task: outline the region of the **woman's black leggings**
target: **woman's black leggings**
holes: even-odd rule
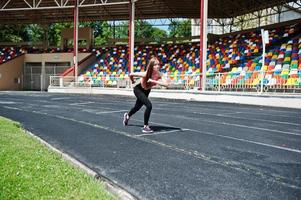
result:
[[[130,116],[132,116],[134,114],[144,105],[146,106],[146,109],[144,115],[144,125],[148,125],[148,120],[149,122],[150,115],[152,108],[152,104],[148,98],[149,94],[151,90],[152,89],[147,90],[143,89],[140,83],[134,87],[134,93],[137,98],[135,105],[130,111],[128,114]]]

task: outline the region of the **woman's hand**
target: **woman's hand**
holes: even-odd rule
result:
[[[129,77],[133,85],[135,82],[134,77],[132,73],[130,73]]]
[[[150,83],[154,83],[154,80],[150,79],[146,82]]]

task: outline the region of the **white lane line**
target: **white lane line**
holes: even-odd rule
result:
[[[4,108],[14,110],[18,110],[23,111],[23,109],[17,108],[15,107],[3,106]]]
[[[238,166],[232,166],[227,163],[220,161],[213,160],[209,157],[197,151],[191,151],[177,147],[176,146],[164,143],[154,140],[149,139],[145,137],[138,137],[134,135],[130,134],[126,132],[117,130],[110,127],[107,127],[96,124],[94,124],[87,122],[57,115],[49,114],[44,112],[34,111],[22,110],[21,108],[22,111],[40,114],[70,121],[90,126],[102,129],[121,135],[125,136],[142,141],[156,145],[184,154],[190,156],[210,162],[224,166],[230,168],[240,171],[250,173],[250,172]],[[276,181],[275,180],[279,183],[289,187],[300,189],[300,187],[282,182],[278,181],[277,177],[275,178],[272,174],[272,177],[265,177],[272,181]],[[164,125],[164,124],[152,122],[153,124],[157,124]],[[287,148],[282,148],[283,150],[287,150]],[[262,177],[264,176],[259,176]]]
[[[245,142],[255,144],[264,146],[269,147],[275,148],[288,151],[299,153],[301,153],[301,150],[295,149],[284,147],[274,145],[258,142],[253,141],[239,138],[228,136],[216,134],[209,132],[201,131],[190,129],[190,131],[195,132],[202,133],[200,134],[205,134],[209,135],[216,136],[229,139]]]
[[[240,110],[248,110],[246,111],[239,111],[237,112],[242,113],[254,115],[262,115],[279,117],[294,118],[300,118],[301,120],[301,117],[288,115],[286,114],[300,114],[299,112],[283,111],[277,111],[279,112],[286,113],[282,115],[278,114],[270,114],[265,112],[272,112],[276,110],[268,109],[264,109],[266,110],[260,109],[244,108],[234,107],[235,109]],[[206,107],[199,105],[201,106],[195,107],[197,106],[190,106],[189,110],[193,111],[200,110],[209,110],[215,112],[223,112],[223,111],[227,112],[234,108],[224,109],[226,108],[210,107]],[[255,111],[255,113],[253,113],[247,112],[250,110]],[[167,108],[166,110],[168,110],[168,105],[167,103],[165,107],[163,108]],[[166,109],[158,108],[164,110]]]
[[[63,106],[59,105],[41,105],[42,107],[49,108],[59,108]]]
[[[17,102],[9,101],[0,101],[0,104],[17,104]]]
[[[156,132],[156,131],[152,133],[147,133],[143,134],[135,135],[136,137],[147,136],[159,135],[169,133],[177,132],[189,130],[190,129],[180,129],[178,130],[174,130],[166,131],[162,131]]]
[[[300,133],[296,133],[283,131],[272,129],[263,128],[251,126],[236,124],[229,123],[223,122],[219,122],[208,120],[202,120],[200,121],[204,121],[206,122],[220,124],[229,126],[233,126],[245,128],[251,129],[260,130],[271,132],[275,132],[289,135],[301,136],[301,134]]]
[[[264,110],[262,113],[258,112],[253,113],[247,112],[240,112],[248,115],[253,115],[258,116],[263,115],[267,116],[271,117],[269,116],[278,117],[292,118],[297,119],[295,118],[300,119],[301,119],[301,118],[300,116],[284,115],[278,115],[266,113],[264,113]],[[288,114],[290,113],[285,113]]]
[[[49,114],[44,112],[36,111],[29,111],[24,109],[16,108],[5,106],[5,108],[9,109],[25,111],[26,112],[30,112],[34,113],[41,114],[58,118],[76,122],[79,123],[89,125],[95,127],[96,127],[107,130],[112,132],[119,133],[126,136],[133,138],[144,138],[142,137],[137,137],[134,135],[129,134],[125,132],[116,130],[111,128],[112,127],[105,127],[97,124],[93,124],[88,122],[78,120],[70,118],[57,115]],[[233,140],[241,141],[243,142],[250,143],[263,146],[274,148],[278,149],[292,152],[301,153],[301,150],[284,147],[274,145],[258,142],[248,140],[244,139],[227,136],[216,134],[209,132],[205,131],[193,130],[195,129],[180,128],[183,130],[185,129],[193,132],[197,132],[203,134],[205,134],[218,137],[227,138]],[[156,124],[164,126],[168,126],[173,127],[172,125],[168,124],[165,123],[165,124],[153,122],[150,123],[155,124]],[[132,121],[135,121],[144,122],[141,120],[132,119]]]
[[[115,105],[118,104],[123,103],[125,102],[115,101],[112,101],[108,102],[96,102],[96,104],[102,104],[106,105],[107,104],[111,104]]]
[[[51,98],[50,100],[63,100],[72,99],[69,97],[59,97],[55,98]]]
[[[83,102],[81,103],[72,103],[68,105],[83,105],[92,104],[96,102]]]
[[[301,122],[300,124],[287,122],[280,121],[270,120],[261,119],[249,118],[241,117],[227,116],[230,114],[230,115],[235,113],[232,113],[218,114],[206,113],[193,112],[194,114],[205,115],[210,115],[219,117],[223,117],[237,119],[244,119],[248,120],[261,121],[275,123],[284,124],[297,126],[301,126]]]
[[[114,111],[109,111],[97,112],[94,114],[110,114],[112,113],[125,112],[129,110],[116,110]]]
[[[299,133],[295,133],[291,132],[283,131],[272,129],[263,128],[252,126],[243,125],[239,124],[236,124],[224,122],[220,122],[211,120],[201,119],[196,119],[191,117],[175,116],[175,117],[183,119],[191,120],[195,121],[199,121],[211,123],[225,125],[229,126],[233,126],[245,128],[251,129],[260,130],[271,132],[275,132],[283,134],[299,136],[301,136],[301,134]],[[160,115],[164,115],[166,114],[158,113],[151,113],[154,114]]]
[[[183,130],[191,131],[193,132],[197,132],[203,134],[219,137],[225,138],[233,140],[241,141],[243,142],[255,144],[278,149],[294,152],[299,153],[301,153],[301,150],[297,149],[290,148],[273,145],[270,144],[253,141],[239,138],[228,136],[217,134],[205,131],[193,130],[195,129],[180,128]],[[156,124],[164,126],[171,126],[172,128],[172,125],[168,124],[157,123],[155,122],[149,122],[152,124]],[[134,121],[144,122],[141,120],[131,119]]]

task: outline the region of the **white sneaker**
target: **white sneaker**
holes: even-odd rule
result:
[[[124,113],[123,124],[125,126],[127,126],[128,125],[129,117],[128,113]]]
[[[148,126],[144,126],[144,128],[142,130],[143,133],[151,133],[154,131]]]

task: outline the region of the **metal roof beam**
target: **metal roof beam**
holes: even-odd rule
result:
[[[40,0],[36,5],[36,7],[40,7],[39,6],[42,1],[43,0]]]
[[[69,1],[70,0],[66,0],[66,3],[65,1],[64,6],[66,6]],[[63,4],[62,3],[62,5],[63,5]]]
[[[107,0],[106,2],[100,3],[89,4],[85,4],[79,5],[79,8],[84,7],[88,7],[101,6],[105,6],[116,5],[129,4],[129,2],[123,2],[125,1],[121,2],[117,2],[107,3]]]
[[[283,6],[291,11],[297,12],[297,13],[301,14],[301,11],[297,8],[295,8],[289,5],[285,5]]]
[[[23,0],[26,5],[27,3],[28,7],[13,8],[9,8],[7,7],[9,3],[14,3],[10,1],[12,0],[8,0],[0,10],[1,11],[17,11],[34,10],[59,9],[74,8],[74,5],[67,5],[69,2],[69,0],[58,2],[58,0],[52,0],[55,2],[56,6],[40,6],[43,0],[40,0],[36,5],[35,0],[33,0],[32,5],[27,1],[29,0]],[[118,5],[129,4],[129,1],[111,2],[107,2],[110,0],[101,0],[101,2],[94,1],[94,3],[86,3],[85,4],[86,0],[82,0],[78,7],[81,8],[86,7],[105,6],[111,6]]]
[[[61,6],[57,1],[58,0],[54,0],[58,7],[62,7]]]
[[[22,0],[31,8],[32,8],[34,7],[25,0]]]
[[[12,0],[8,0],[5,4],[1,9],[1,10],[5,8],[10,2]]]

